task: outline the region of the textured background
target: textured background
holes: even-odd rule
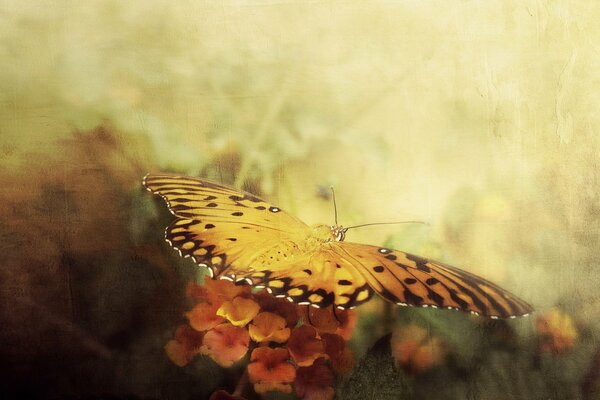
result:
[[[489,278],[531,302],[540,313],[557,306],[570,315],[581,333],[573,354],[547,366],[542,379],[569,382],[576,398],[600,332],[599,258],[600,96],[600,3],[565,1],[378,1],[238,1],[216,2],[155,0],[129,3],[108,0],[35,2],[0,0],[0,356],[13,367],[1,382],[5,393],[49,396],[93,394],[202,398],[228,376],[208,362],[183,370],[169,364],[161,349],[185,310],[183,287],[195,274],[190,264],[177,259],[161,240],[162,226],[170,219],[141,189],[139,180],[147,171],[171,171],[207,176],[261,193],[310,223],[332,222],[332,207],[325,188],[335,185],[342,224],[418,219],[430,222],[429,226],[370,227],[350,233],[348,240],[391,245],[449,262]],[[533,335],[533,318],[510,322],[525,341]],[[357,353],[364,352],[376,339],[358,330]],[[482,381],[474,398],[496,398],[493,386]],[[377,303],[364,307],[373,316],[379,309]],[[458,341],[458,354],[471,344]],[[514,398],[533,398],[519,391]]]

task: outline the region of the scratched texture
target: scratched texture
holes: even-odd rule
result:
[[[45,398],[108,396],[115,398],[207,398],[215,388],[235,385],[235,371],[222,370],[205,358],[184,369],[173,366],[162,351],[187,306],[183,288],[198,272],[168,249],[160,235],[170,216],[141,189],[139,180],[148,171],[172,171],[209,177],[260,193],[309,223],[333,222],[328,187],[334,185],[343,224],[421,219],[430,225],[369,227],[349,233],[348,240],[395,247],[445,261],[487,277],[532,303],[540,316],[554,308],[570,318],[577,333],[572,349],[561,355],[539,354],[536,316],[493,325],[454,313],[387,309],[377,300],[364,305],[352,346],[361,362],[349,379],[338,382],[338,397],[490,399],[590,399],[599,397],[600,338],[600,119],[600,3],[568,1],[226,1],[33,1],[0,0],[0,362],[9,368],[0,377],[0,397]],[[446,343],[447,358],[437,370],[413,380],[393,371],[385,345],[375,345],[391,328],[418,323]]]

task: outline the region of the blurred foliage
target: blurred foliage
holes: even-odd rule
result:
[[[361,359],[349,377],[338,380],[338,397],[525,399],[593,399],[599,397],[600,307],[598,262],[600,255],[599,134],[598,108],[600,3],[562,1],[450,2],[373,2],[169,1],[23,2],[3,0],[0,7],[0,360],[11,369],[0,378],[0,397],[53,398],[95,396],[205,399],[218,388],[233,388],[240,372],[221,368],[205,356],[181,369],[171,364],[162,350],[190,306],[183,293],[186,282],[203,274],[168,248],[161,235],[170,218],[164,207],[141,190],[140,179],[146,172],[163,170],[213,178],[264,195],[309,223],[334,222],[328,187],[334,185],[342,224],[421,219],[430,225],[378,226],[349,231],[348,240],[389,246],[441,260],[482,275],[532,303],[542,318],[558,309],[558,329],[536,329],[536,318],[491,322],[454,312],[391,307],[376,299],[359,308],[361,315],[350,346]],[[445,345],[444,363],[415,376],[395,367],[386,334],[415,324]],[[576,331],[567,352],[540,351],[540,337]]]

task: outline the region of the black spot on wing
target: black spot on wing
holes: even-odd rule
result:
[[[408,260],[412,261],[416,264],[416,268],[420,270],[421,271],[429,273],[431,272],[431,268],[426,264],[430,261],[426,259],[421,257],[406,253],[405,255]]]
[[[407,288],[405,288],[404,292],[404,296],[405,300],[407,303],[415,305],[420,306],[423,304],[423,298],[415,294]]]

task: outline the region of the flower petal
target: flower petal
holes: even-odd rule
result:
[[[344,374],[350,372],[354,365],[354,359],[351,350],[346,345],[344,338],[336,334],[323,334],[322,339],[325,344],[325,351],[331,362],[333,369],[337,372]]]
[[[539,350],[543,352],[551,352],[555,354],[563,354],[572,349],[578,334],[572,320],[568,315],[556,310],[551,310],[539,316],[536,321],[536,326],[539,336]]]
[[[272,391],[276,391],[284,393],[291,393],[293,387],[289,384],[284,384],[276,382],[269,382],[267,383],[255,383],[254,386],[255,392],[263,394]]]
[[[436,337],[431,337],[426,329],[417,325],[412,324],[393,331],[391,342],[391,349],[396,367],[401,368],[408,373],[415,374],[422,373],[437,365],[441,364],[446,354],[446,350],[441,340]]]
[[[245,326],[257,315],[260,309],[259,304],[252,299],[240,297],[236,297],[231,301],[225,301],[217,311],[217,315],[224,317],[232,324],[236,326]]]
[[[284,343],[290,337],[290,329],[285,327],[286,326],[286,322],[284,318],[270,312],[262,312],[255,316],[249,327],[249,332],[251,339],[257,342],[267,342],[271,341],[279,343]]]
[[[199,303],[190,311],[185,314],[189,321],[191,327],[198,331],[205,331],[213,328],[221,323],[225,322],[225,319],[217,315],[217,307],[208,303]]]
[[[304,400],[329,400],[333,399],[335,393],[333,387],[332,388],[334,378],[333,373],[322,357],[314,362],[311,366],[298,368],[295,384],[296,393]]]
[[[175,332],[175,339],[168,342],[165,346],[165,350],[170,360],[176,365],[181,367],[186,365],[199,353],[204,334],[193,329],[188,325],[180,325]]]
[[[254,295],[255,299],[259,302],[262,311],[267,311],[278,315],[285,318],[288,327],[293,327],[296,325],[299,318],[299,314],[301,307],[284,299],[275,297],[263,290]]]
[[[224,323],[215,327],[207,332],[204,337],[201,349],[202,353],[211,357],[215,362],[224,367],[228,367],[242,358],[248,352],[249,338],[248,331],[243,328],[234,326],[228,323]]]
[[[303,325],[293,330],[293,331],[288,342],[288,349],[294,360],[298,366],[310,366],[318,358],[324,354],[324,344],[317,336],[317,332],[314,327],[307,325]]]
[[[213,279],[205,279],[204,286],[206,288],[208,301],[214,305],[219,306],[225,302],[230,301],[237,297],[251,297],[251,290],[249,286],[234,285],[236,284],[227,280]]]
[[[291,392],[291,384],[296,377],[296,370],[294,366],[288,362],[290,356],[288,351],[284,348],[279,348],[259,347],[252,352],[251,361],[247,368],[250,382],[253,383],[256,391],[262,393],[275,390],[287,393]]]

